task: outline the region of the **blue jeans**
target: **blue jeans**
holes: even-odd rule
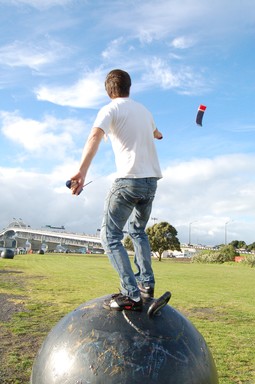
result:
[[[147,284],[153,288],[155,283],[153,271],[151,265],[151,251],[148,237],[145,231],[146,226],[151,214],[152,204],[157,188],[157,178],[123,178],[121,179],[116,179],[111,188],[105,200],[104,215],[101,230],[101,241],[105,251],[107,254],[111,263],[120,277],[121,293],[135,299],[140,296],[140,292],[136,283]],[[128,232],[133,241],[135,253],[134,262],[138,273],[134,274],[128,254],[122,243],[123,235],[123,229],[128,221]]]

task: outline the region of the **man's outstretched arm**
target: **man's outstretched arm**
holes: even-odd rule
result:
[[[94,127],[91,131],[85,144],[83,151],[80,165],[79,170],[72,178],[71,176],[71,181],[72,185],[71,186],[72,194],[79,195],[83,187],[85,180],[87,172],[94,157],[98,150],[101,141],[104,135],[104,131],[100,128]]]

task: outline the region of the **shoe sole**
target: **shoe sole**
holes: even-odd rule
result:
[[[120,307],[114,308],[110,306],[110,301],[109,303],[105,302],[107,303],[103,303],[103,308],[114,311],[121,311],[125,310],[129,311],[140,312],[142,311],[142,307],[130,307],[132,306]]]
[[[103,308],[107,309],[108,310],[121,312],[122,311],[129,311],[138,312],[142,312],[142,308],[129,308],[131,307],[125,308],[126,307],[113,308],[108,305],[108,306],[104,304],[103,303]]]

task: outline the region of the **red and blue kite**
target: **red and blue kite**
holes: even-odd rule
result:
[[[196,124],[200,125],[201,126],[202,126],[202,122],[204,113],[206,109],[206,106],[202,105],[200,105],[198,109],[197,115],[196,118]]]

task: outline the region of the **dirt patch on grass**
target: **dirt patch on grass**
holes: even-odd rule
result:
[[[194,317],[199,319],[204,320],[214,321],[219,315],[217,311],[213,308],[207,307],[195,307],[193,308],[188,309],[184,308],[183,307],[182,312],[187,318],[191,318]]]
[[[25,285],[25,281],[22,277],[22,272],[5,270],[0,270],[0,285],[5,291],[9,289],[10,293],[0,293],[0,384],[24,384],[29,383],[30,371],[32,363],[32,358],[36,353],[39,347],[37,340],[26,334],[16,334],[12,332],[11,321],[13,324],[13,318],[15,314],[28,312],[22,302],[27,298],[23,295],[12,294],[11,292],[13,287],[24,289]]]
[[[24,311],[24,306],[20,302],[20,300],[24,299],[24,295],[16,295],[11,293],[12,289],[16,287],[23,288],[24,286],[24,282],[21,276],[22,272],[13,270],[0,270],[0,287],[2,287],[6,290],[10,291],[10,293],[0,293],[0,309],[1,307],[0,316],[0,322],[8,322],[12,318],[13,314],[19,312]]]
[[[23,300],[24,296],[15,295],[11,294],[0,293],[0,309],[1,307],[0,316],[0,323],[3,322],[8,322],[12,317],[14,313],[21,312],[25,310],[23,304],[21,304],[17,302],[14,301],[19,300]]]

